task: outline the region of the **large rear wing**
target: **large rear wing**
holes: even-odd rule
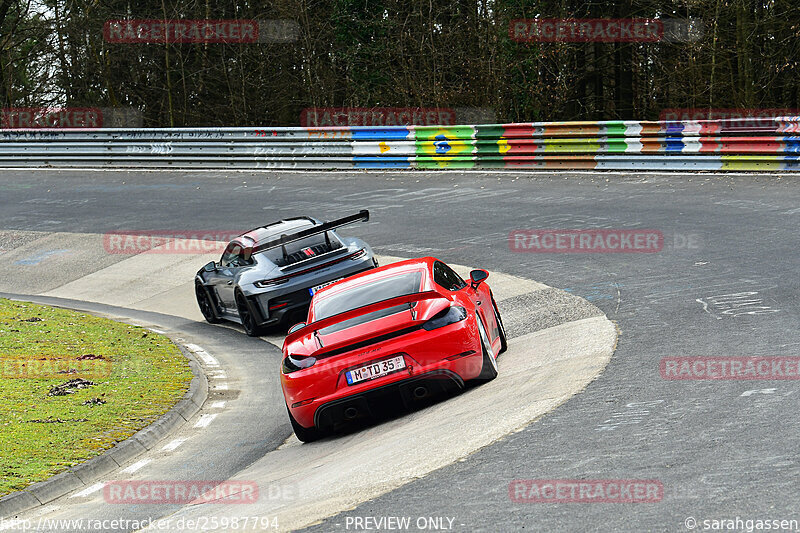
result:
[[[289,334],[284,341],[284,346],[297,340],[308,334],[345,321],[377,311],[405,304],[409,304],[419,301],[431,299],[443,298],[442,294],[435,291],[425,291],[412,294],[395,297],[373,303],[368,305],[355,308],[311,323]]]
[[[362,221],[366,223],[369,219],[369,210],[361,210],[356,214],[352,215],[328,222],[290,234],[282,235],[278,238],[258,245],[253,249],[253,254],[266,250],[283,246],[289,243],[297,241],[313,235],[323,233],[342,226]]]

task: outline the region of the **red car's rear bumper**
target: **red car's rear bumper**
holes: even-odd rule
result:
[[[369,411],[369,398],[377,394],[399,393],[404,400],[420,387],[429,390],[438,387],[463,387],[463,383],[478,376],[482,370],[483,359],[475,317],[469,317],[463,321],[430,331],[420,329],[390,340],[343,354],[319,360],[310,368],[281,375],[284,396],[294,419],[304,427],[323,426],[344,415],[350,405],[362,416],[364,410]],[[347,384],[345,373],[349,370],[402,354],[406,368],[388,375],[351,385]]]

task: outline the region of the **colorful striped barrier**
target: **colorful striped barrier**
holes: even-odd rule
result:
[[[288,128],[104,129],[0,130],[0,167],[58,166],[111,167],[299,168],[310,169],[391,168],[450,169],[480,168],[501,169],[533,169],[800,171],[800,116],[741,120],[736,119],[674,122],[618,121],[592,122],[556,122],[455,126]]]

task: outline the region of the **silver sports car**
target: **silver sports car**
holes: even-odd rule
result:
[[[248,335],[259,336],[269,326],[287,326],[305,319],[309,303],[315,291],[344,277],[376,267],[377,263],[369,246],[360,239],[339,236],[334,229],[348,224],[369,220],[369,211],[363,210],[356,214],[325,223],[310,217],[290,218],[251,230],[233,239],[227,246],[219,262],[209,262],[196,274],[195,291],[200,310],[207,321],[213,323],[228,320],[241,324]]]

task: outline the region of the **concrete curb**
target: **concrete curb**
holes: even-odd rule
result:
[[[151,449],[162,439],[184,424],[201,409],[208,396],[208,380],[193,353],[166,334],[189,361],[189,366],[193,374],[189,388],[182,398],[166,413],[153,423],[101,454],[43,481],[31,485],[23,490],[12,493],[0,498],[0,517],[11,520],[18,514],[50,502],[75,490],[89,485],[94,481],[116,470],[131,460]]]

